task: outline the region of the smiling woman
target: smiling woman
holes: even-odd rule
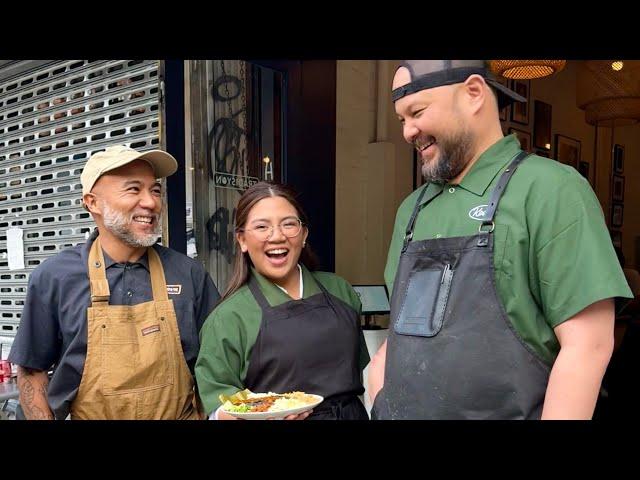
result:
[[[221,302],[208,318],[201,332],[201,348],[196,367],[198,387],[207,415],[213,412],[216,419],[234,419],[220,409],[220,395],[229,396],[246,389],[256,392],[281,392],[302,391],[322,396],[325,400],[313,410],[291,415],[287,419],[369,419],[366,411],[358,398],[364,391],[360,374],[369,359],[360,324],[361,304],[353,288],[343,279],[331,273],[314,271],[316,263],[307,241],[310,234],[307,218],[294,193],[283,185],[261,182],[247,189],[239,200],[236,216],[236,252],[233,275]]]
[[[251,211],[247,220],[248,228],[238,229],[238,240],[243,253],[248,252],[254,266],[259,272],[289,292],[292,298],[300,299],[298,278],[295,272],[301,249],[305,246],[308,229],[302,226],[302,221],[297,217],[297,213],[292,204],[282,197],[273,197],[261,200]]]
[[[236,249],[233,274],[222,300],[229,297],[248,281],[251,266],[260,274],[289,291],[288,287],[297,287],[297,266],[299,261],[310,270],[315,270],[318,262],[314,253],[306,243],[308,233],[308,221],[305,213],[295,198],[295,193],[283,185],[261,182],[246,190],[239,201],[235,220],[237,240],[240,248]]]

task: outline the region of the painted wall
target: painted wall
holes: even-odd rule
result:
[[[397,207],[404,198],[411,192],[413,183],[412,148],[402,140],[400,125],[394,112],[390,98],[390,83],[397,61],[338,61],[337,71],[336,152],[336,272],[354,284],[383,284],[383,272]]]

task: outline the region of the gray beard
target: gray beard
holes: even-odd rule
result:
[[[440,158],[434,163],[432,162],[422,165],[421,171],[426,182],[442,183],[446,183],[459,175],[463,170],[470,159],[470,155],[472,142],[472,137],[468,132],[462,131],[455,137],[437,142],[440,149]]]
[[[148,247],[154,245],[161,234],[162,229],[160,216],[156,214],[156,220],[153,232],[149,234],[141,235],[136,235],[130,231],[129,226],[133,219],[132,217],[127,219],[125,215],[113,209],[105,202],[103,210],[103,221],[105,228],[111,232],[115,236],[126,244],[133,247]]]

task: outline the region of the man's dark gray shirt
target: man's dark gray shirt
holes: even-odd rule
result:
[[[36,268],[31,274],[20,324],[9,357],[11,362],[21,366],[41,370],[55,369],[48,388],[49,404],[58,420],[65,418],[77,393],[82,376],[87,347],[87,309],[90,305],[90,293],[87,262],[90,247],[97,236],[97,229],[86,243],[69,248],[48,259]],[[192,374],[199,349],[199,331],[220,297],[212,279],[200,263],[178,252],[158,245],[153,245],[162,262],[169,295],[168,299],[173,300],[183,351]],[[153,300],[148,261],[146,252],[136,263],[116,263],[104,252],[106,273],[111,295],[109,304],[114,305],[135,305]]]

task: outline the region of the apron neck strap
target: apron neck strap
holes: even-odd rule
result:
[[[423,198],[430,184],[426,184],[422,189],[418,197],[413,210],[408,224],[405,231],[405,235],[403,245],[403,251],[406,249],[413,236],[413,232],[417,216],[421,209],[433,199],[436,195],[435,195],[428,201],[423,204],[421,204]]]
[[[152,288],[153,296],[154,301],[168,301],[168,296],[164,272],[160,258],[158,254],[153,247],[148,247],[147,250]]]
[[[258,284],[257,280],[254,275],[250,271],[249,275],[249,279],[248,286],[259,306],[264,310],[269,308],[270,306],[260,288]]]
[[[329,296],[330,294],[326,288],[324,286],[318,279],[313,276],[313,272],[311,275],[313,278],[313,279],[323,294]]]
[[[521,151],[514,156],[507,168],[501,176],[496,186],[493,190],[485,219],[480,226],[479,231],[485,233],[491,233],[494,228],[494,218],[499,203],[509,181],[518,167],[531,153]],[[413,232],[417,216],[421,209],[429,203],[436,195],[423,204],[421,204],[423,198],[428,188],[429,184],[427,184],[420,193],[416,202],[408,224],[406,228],[403,246],[403,251],[405,251],[413,236]]]
[[[250,273],[250,277],[248,282],[248,286],[254,297],[259,305],[263,310],[271,307],[262,292],[254,275]],[[323,294],[327,297],[331,297],[329,293],[321,283],[320,281],[313,277],[313,281],[317,284]],[[331,299],[329,298],[329,303],[331,303]],[[302,300],[305,297],[301,297]]]
[[[320,280],[314,277],[313,278],[313,279],[320,289],[327,301],[330,307],[336,314],[337,315],[338,313],[336,307],[332,298],[332,296],[324,286]]]
[[[110,291],[108,282],[106,276],[104,257],[99,238],[98,236],[93,243],[90,250],[88,260],[88,266],[91,295],[91,303],[93,307],[108,305],[110,297]],[[152,288],[153,296],[154,301],[164,301],[168,300],[166,282],[162,265],[158,253],[150,246],[147,251]]]
[[[494,228],[494,218],[499,203],[508,183],[518,167],[530,154],[529,152],[521,151],[515,155],[506,169],[502,174],[498,182],[492,192],[486,215],[480,227],[480,231],[491,233]]]
[[[110,297],[109,285],[106,276],[105,264],[99,237],[97,237],[91,246],[88,258],[88,268],[90,284],[91,301],[92,307],[108,304]]]

